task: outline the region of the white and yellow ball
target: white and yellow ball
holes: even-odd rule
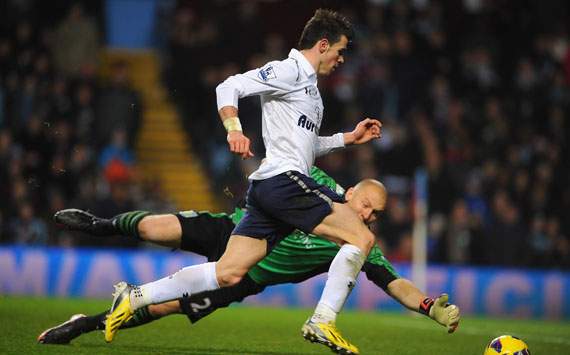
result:
[[[484,355],[529,355],[531,354],[526,343],[520,339],[514,336],[508,335],[504,335],[496,338],[491,341],[485,349]]]

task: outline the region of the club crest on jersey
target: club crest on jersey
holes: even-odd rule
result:
[[[268,65],[267,67],[261,68],[258,74],[258,75],[263,81],[267,81],[271,79],[276,79],[276,75],[272,65]]]
[[[318,136],[318,130],[317,126],[314,122],[309,119],[308,119],[306,115],[303,115],[299,117],[298,122],[298,126],[299,126],[317,134]]]

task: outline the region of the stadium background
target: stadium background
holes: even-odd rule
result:
[[[570,75],[570,5],[564,1],[357,1],[193,1],[111,0],[94,2],[3,0],[0,4],[0,294],[107,297],[112,283],[124,278],[141,283],[161,276],[197,259],[191,256],[165,251],[125,238],[96,238],[58,230],[50,220],[55,211],[68,207],[84,208],[107,218],[132,208],[164,213],[181,209],[231,210],[245,192],[247,175],[258,163],[253,159],[245,162],[229,155],[215,108],[214,86],[227,76],[285,56],[316,7],[327,6],[344,11],[356,24],[357,40],[341,70],[319,82],[327,117],[321,134],[350,130],[362,115],[381,118],[384,138],[374,144],[335,153],[316,163],[346,187],[368,176],[384,181],[390,193],[387,213],[375,227],[382,250],[404,275],[408,275],[412,247],[413,199],[413,174],[419,166],[427,170],[429,195],[428,260],[428,293],[450,292],[465,313],[551,318],[570,318],[570,165],[569,135]],[[272,289],[249,302],[279,305],[310,306],[316,302],[323,279],[319,278],[302,287],[287,285]],[[348,305],[359,309],[401,309],[362,279]],[[247,99],[240,103],[240,115],[258,159],[263,156],[257,99]]]

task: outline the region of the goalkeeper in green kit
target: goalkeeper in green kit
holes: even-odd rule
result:
[[[269,255],[252,268],[239,284],[234,286],[201,293],[160,304],[152,304],[137,310],[131,319],[120,327],[125,328],[135,327],[171,314],[186,314],[193,323],[220,308],[261,292],[269,285],[301,282],[326,271],[339,248],[337,244],[320,237],[295,231],[275,246]],[[95,235],[121,235],[134,237],[162,245],[196,253],[207,257],[209,261],[215,261],[222,255],[234,226],[242,218],[244,210],[236,208],[233,214],[188,211],[165,215],[155,215],[141,211],[128,212],[109,219],[103,219],[77,209],[61,210],[54,216],[56,222],[71,230],[79,230]],[[458,327],[460,317],[458,306],[448,304],[448,297],[445,293],[434,299],[427,296],[406,279],[400,278],[378,246],[374,245],[362,269],[370,280],[407,308],[426,315],[445,327],[450,334]],[[383,185],[375,180],[367,179],[346,191],[320,169],[313,167],[310,175],[316,182],[327,186],[344,197],[347,204],[355,210],[364,223],[369,224],[375,221],[386,205],[387,194]],[[38,342],[46,344],[66,344],[83,333],[104,329],[108,310],[93,316],[75,315],[69,320],[45,331],[38,337]],[[131,286],[124,283],[119,286],[118,293]],[[383,207],[374,210],[378,205]]]

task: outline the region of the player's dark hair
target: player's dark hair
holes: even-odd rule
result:
[[[353,38],[354,32],[351,24],[346,17],[332,10],[326,9],[317,9],[314,15],[306,24],[299,40],[298,47],[300,50],[312,48],[316,42],[324,38],[328,39],[331,44],[338,42],[344,34],[350,42]]]

